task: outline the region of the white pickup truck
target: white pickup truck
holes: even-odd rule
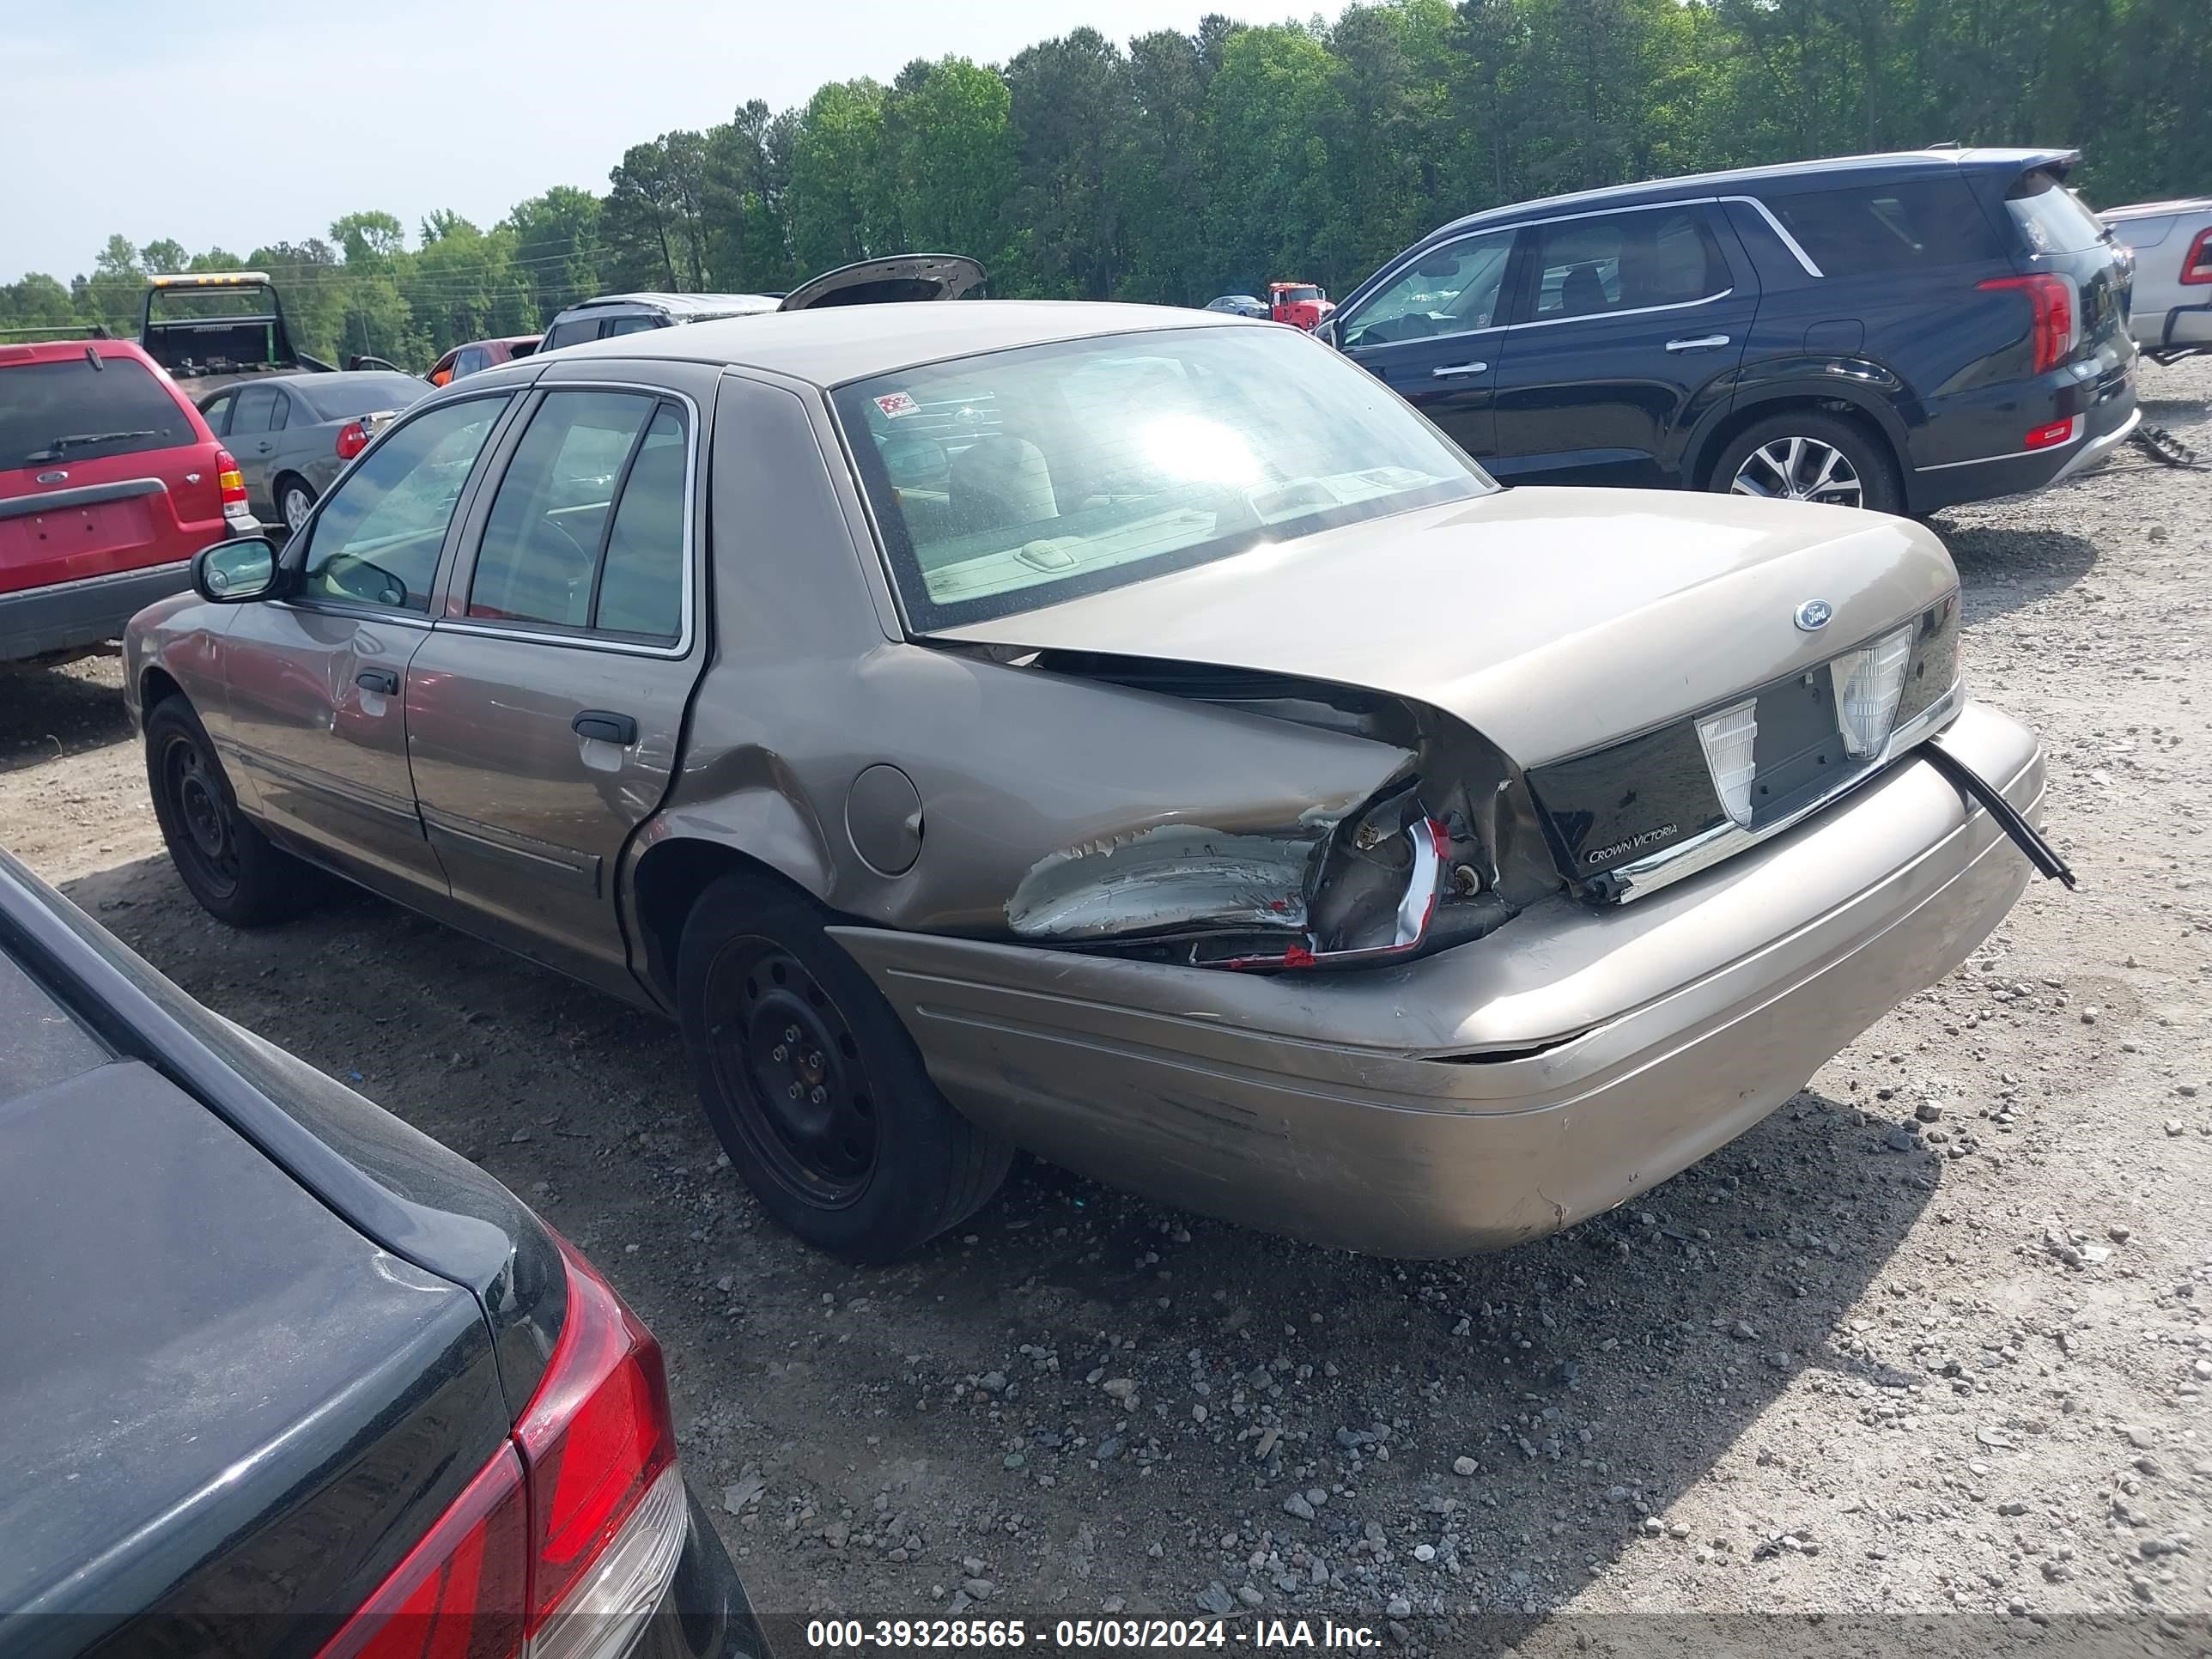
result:
[[[2212,196],[2104,209],[2099,215],[2117,240],[2131,249],[2136,260],[2130,327],[2140,350],[2158,362],[2169,363],[2186,356],[2212,352]]]

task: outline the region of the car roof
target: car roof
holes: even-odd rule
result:
[[[1273,326],[1222,313],[1147,305],[1051,301],[931,301],[830,307],[702,323],[684,328],[643,332],[571,346],[544,360],[548,364],[587,357],[687,361],[757,368],[827,386],[936,362],[1022,346],[1144,331],[1186,328]]]
[[[565,309],[563,314],[623,307],[678,316],[718,318],[775,309],[779,302],[775,296],[754,294],[732,294],[641,292],[598,296],[576,302]]]
[[[2212,196],[2209,196],[2118,206],[2097,210],[2098,216],[2106,221],[2124,221],[2191,212],[2212,211]]]
[[[105,359],[131,358],[152,368],[155,361],[133,340],[85,337],[74,339],[0,343],[0,368],[27,363],[58,362],[82,357],[88,349]]]
[[[203,404],[210,398],[252,387],[308,383],[335,390],[362,380],[388,380],[394,378],[420,380],[421,377],[403,370],[380,369],[308,371],[256,376],[216,387],[199,400]]]
[[[2069,149],[1976,148],[1874,153],[1730,169],[1605,187],[1558,197],[1535,198],[1469,214],[1442,226],[1422,241],[1482,226],[1517,222],[1537,210],[1553,214],[1667,200],[1792,179],[1818,179],[1831,174],[1859,172],[1898,173],[1951,170],[2025,171],[2041,165],[2063,171],[2078,160],[2079,152]]]

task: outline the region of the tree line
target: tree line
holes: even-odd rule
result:
[[[775,292],[850,260],[904,251],[966,252],[983,261],[998,296],[1106,298],[1188,305],[1290,277],[1345,289],[1446,218],[1502,203],[1688,171],[1942,143],[2068,144],[2085,153],[2074,182],[2094,205],[2210,190],[2202,143],[2212,111],[2212,30],[2197,0],[1383,0],[1348,5],[1337,19],[1252,27],[1210,15],[1191,33],[1157,31],[1118,45],[1090,27],[1032,46],[997,66],[953,57],[912,62],[887,85],[866,78],[825,84],[802,106],[773,113],[757,99],[705,131],[674,130],[627,149],[600,193],[561,185],[518,204],[489,229],[444,211],[409,229],[386,211],[349,213],[319,236],[234,252],[112,236],[88,272],[66,283],[39,272],[0,287],[0,330],[95,325],[132,334],[146,272],[254,267],[275,276],[298,343],[320,356],[363,352],[421,367],[454,343],[536,330],[563,305],[595,293],[633,289]]]

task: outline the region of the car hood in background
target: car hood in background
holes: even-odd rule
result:
[[[983,267],[972,258],[947,254],[913,254],[862,261],[817,276],[783,297],[778,309],[790,311],[823,306],[960,299],[981,289],[987,277]]]
[[[1933,533],[1901,519],[1802,503],[1631,490],[1527,489],[1341,527],[1024,613],[940,631],[936,639],[1022,648],[1169,659],[1364,687],[1439,708],[1477,729],[1525,769],[1579,753],[1722,702],[1741,690],[1819,665],[1932,605],[1958,586],[1952,562]],[[1814,633],[1796,626],[1800,605],[1823,600],[1833,620]]]

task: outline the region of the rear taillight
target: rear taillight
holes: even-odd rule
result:
[[[2194,285],[2212,284],[2212,226],[2199,231],[2191,244],[2182,261],[2179,280],[2183,284]]]
[[[2033,372],[2039,374],[2062,363],[2075,346],[2078,319],[2074,285],[2063,276],[2048,272],[1984,280],[1976,286],[1982,291],[2018,290],[2027,296],[2033,308],[2032,340],[2033,349]]]
[[[236,459],[228,451],[219,447],[216,459],[217,474],[222,514],[227,518],[251,518],[246,489]]]
[[[336,453],[341,460],[351,460],[368,447],[370,441],[370,434],[365,422],[356,420],[347,424],[339,430],[336,441]]]
[[[512,1437],[395,1571],[323,1650],[318,1659],[490,1659],[528,1652],[532,1659],[605,1659],[625,1653],[666,1591],[688,1534],[688,1501],[675,1458],[675,1436],[659,1345],[594,1269],[564,1241],[558,1241],[567,1269],[567,1312],[550,1364]]]

